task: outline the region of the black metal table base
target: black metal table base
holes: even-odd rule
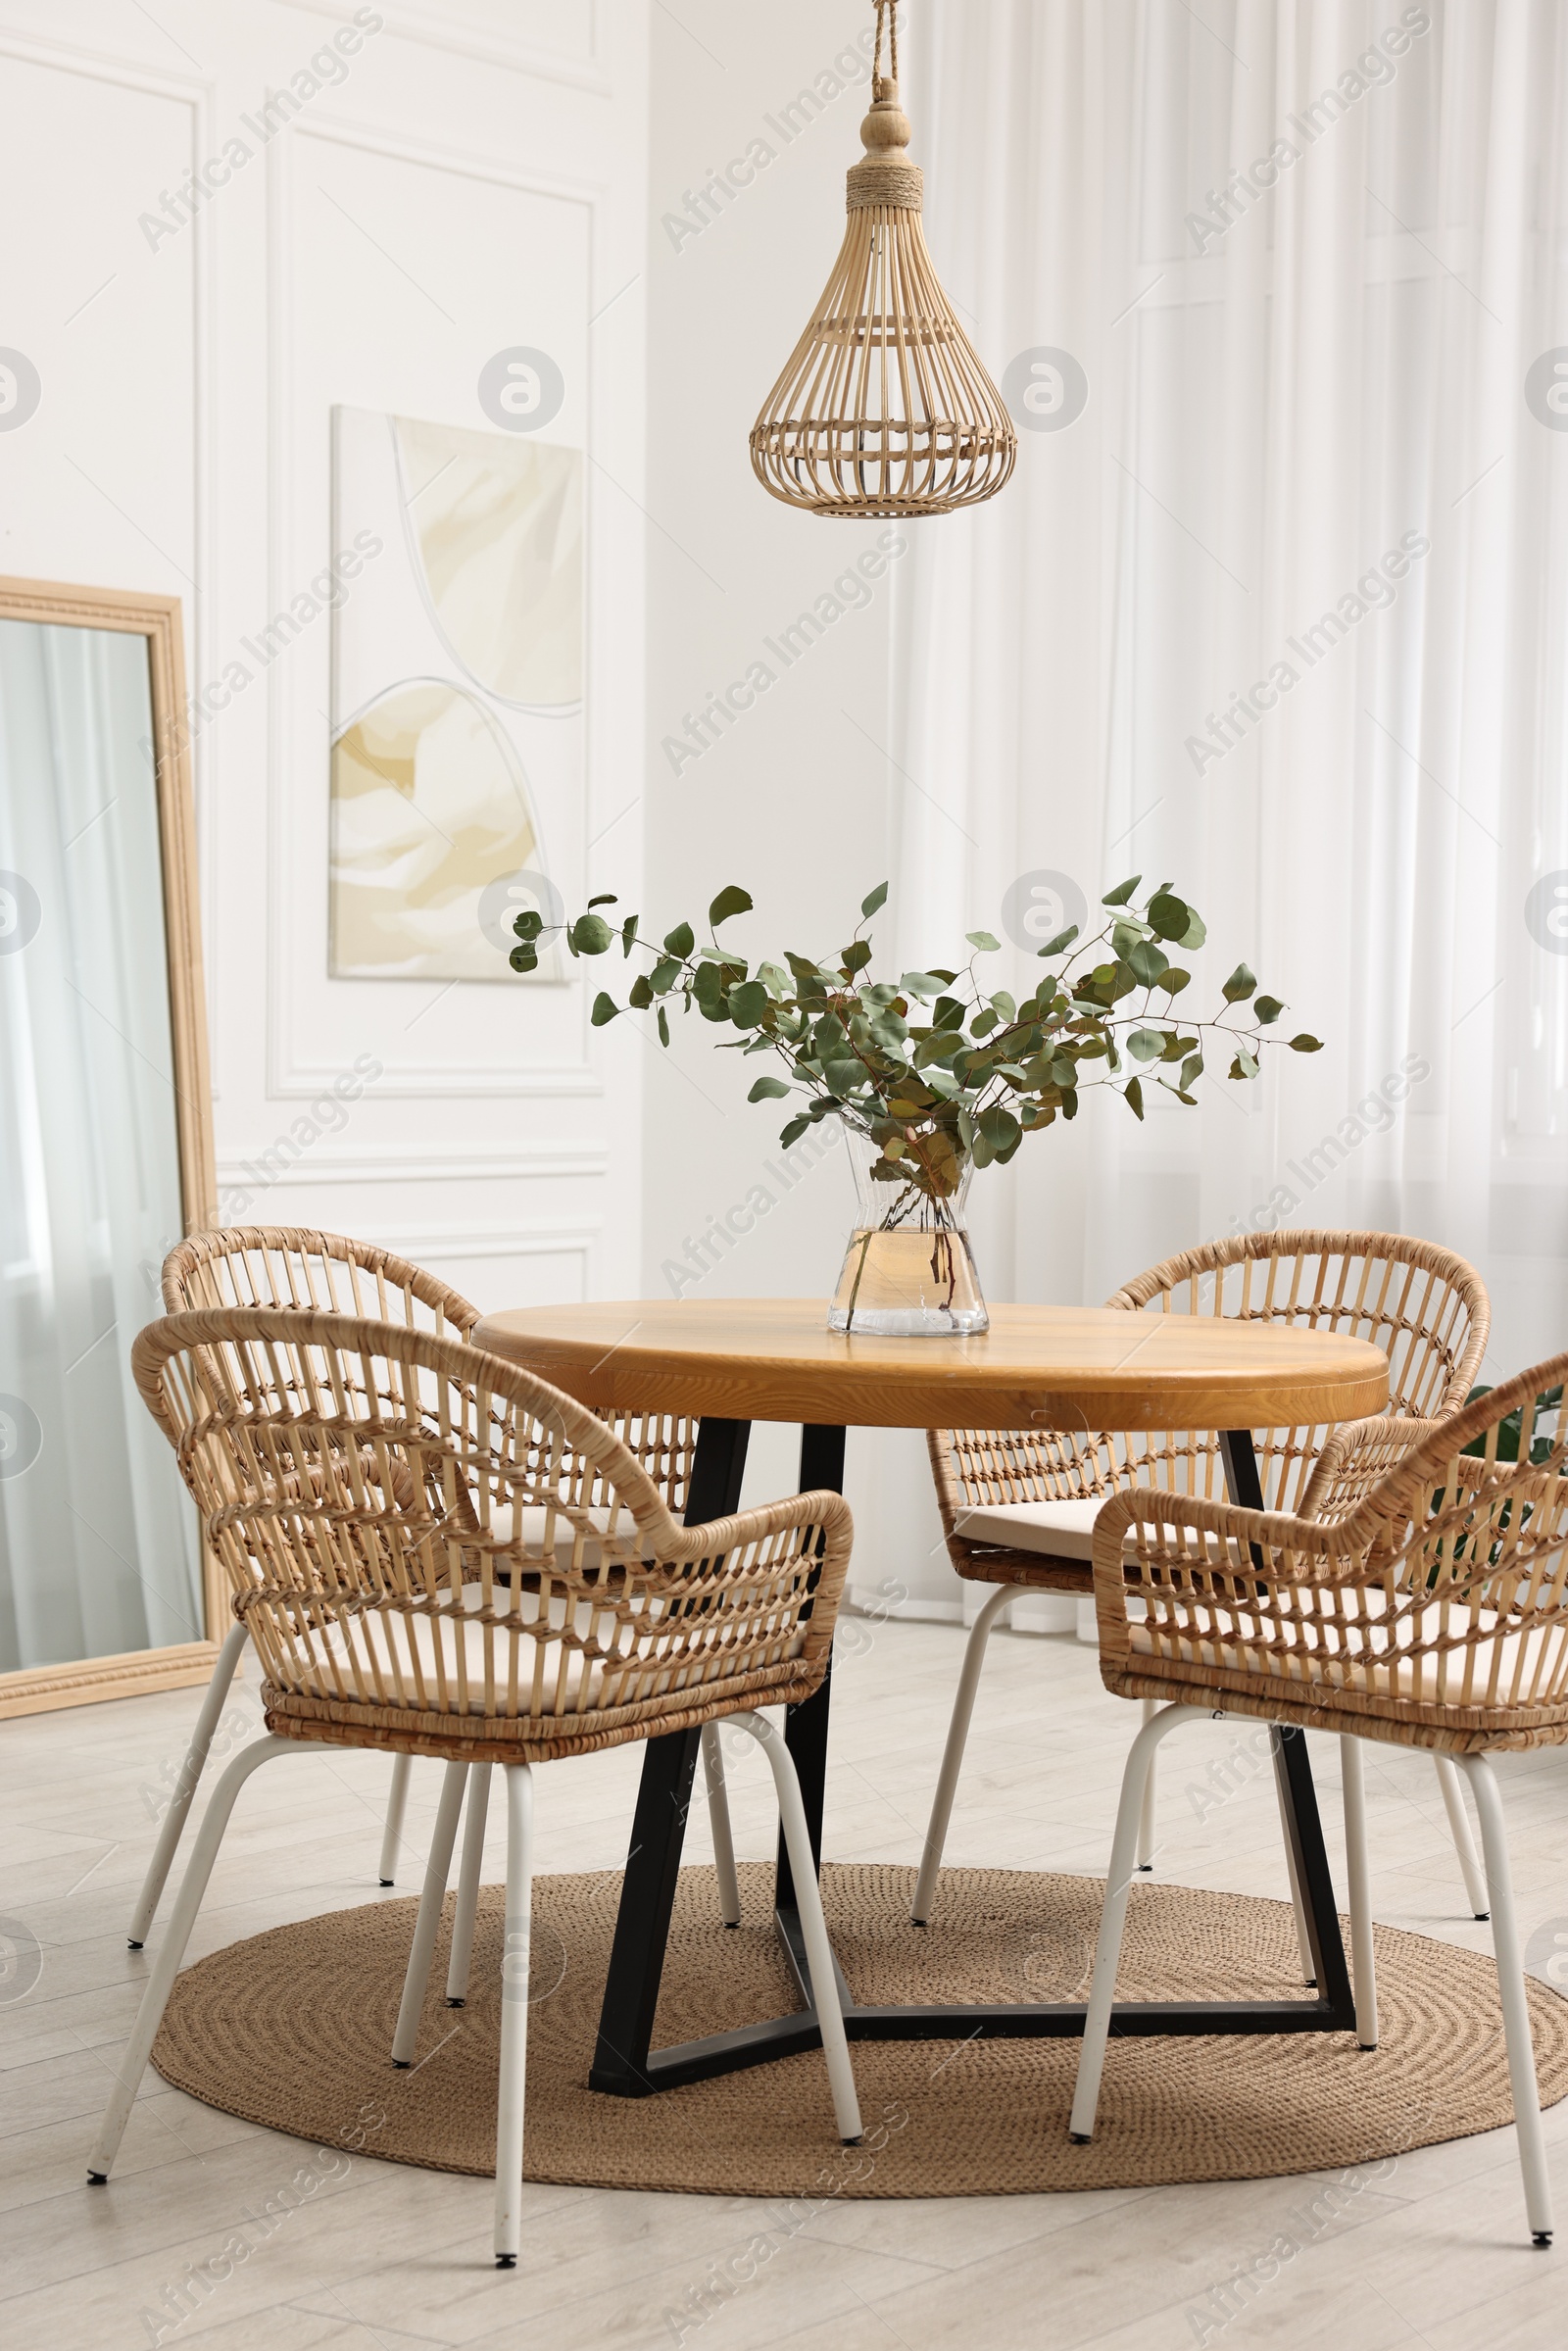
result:
[[[803,2005],[798,2012],[679,2045],[652,2049],[653,2027],[701,1738],[695,1729],[648,1741],[589,2086],[612,2095],[642,2096],[821,2046],[792,1875],[780,1837],[775,1885],[775,1922]],[[1354,2031],[1354,2009],[1304,1735],[1277,1726],[1273,1734],[1274,1761],[1315,1972],[1316,1997],[1285,2000],[1127,2002],[1113,2008],[1110,2030],[1114,2036],[1269,2033]],[[1077,2037],[1083,2030],[1083,2004],[1051,2002],[859,2006],[835,1962],[850,2040]],[[751,1424],[708,1419],[701,1426],[686,1513],[691,1525],[737,1509]],[[799,1775],[814,1858],[819,1867],[831,1696],[831,1675],[810,1701],[787,1711],[785,1738]],[[800,1490],[842,1489],[845,1436],[842,1428],[803,1429]],[[1244,1506],[1262,1506],[1250,1432],[1226,1432],[1222,1444],[1231,1497]]]

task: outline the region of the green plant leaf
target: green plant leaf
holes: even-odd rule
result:
[[[729,1016],[736,1027],[744,1030],[756,1028],[762,1018],[769,1002],[766,988],[759,981],[754,980],[731,989],[728,998]]]
[[[595,1027],[604,1026],[616,1017],[620,1009],[607,992],[600,992],[596,997],[591,1015],[591,1024]]]
[[[1149,924],[1157,937],[1174,942],[1183,941],[1192,917],[1192,910],[1180,898],[1162,889],[1150,902],[1146,911]]]
[[[938,975],[924,972],[906,972],[900,982],[900,992],[906,996],[912,996],[922,1003],[929,1003],[941,995],[944,983]]]
[[[1191,973],[1183,968],[1172,966],[1163,973],[1157,983],[1161,991],[1172,997],[1185,990],[1191,981]]]
[[[1253,1002],[1253,1013],[1258,1022],[1263,1025],[1269,1025],[1276,1021],[1285,1007],[1283,1002],[1268,996],[1258,996]]]
[[[1001,943],[989,931],[979,930],[965,934],[967,941],[979,951],[986,953],[1001,952]]]
[[[543,917],[537,909],[528,908],[521,911],[516,916],[513,926],[515,936],[524,941],[537,939],[543,928]]]
[[[658,1029],[662,1044],[667,1048],[670,1041],[666,1007],[661,1003],[657,1013]]]
[[[1129,1079],[1123,1090],[1124,1097],[1141,1122],[1145,1115],[1142,1088],[1140,1078],[1134,1077]]]
[[[1125,1040],[1126,1050],[1137,1061],[1147,1062],[1163,1056],[1166,1041],[1164,1033],[1149,1028],[1141,1028],[1132,1032]]]
[[[588,904],[589,909],[602,905],[618,903],[615,894],[608,893],[594,896],[589,899]]]
[[[1313,1053],[1323,1050],[1322,1041],[1318,1040],[1303,1031],[1288,1041],[1290,1050],[1302,1053]]]
[[[670,955],[681,961],[691,955],[695,941],[693,930],[689,924],[683,922],[664,937],[663,945]]]
[[[634,980],[629,991],[628,1004],[630,1008],[640,1010],[649,1008],[655,1001],[654,994],[648,975],[639,973]]]
[[[1101,903],[1107,906],[1122,906],[1128,905],[1142,878],[1142,875],[1135,875],[1103,896]]]
[[[656,996],[663,996],[673,986],[681,971],[681,961],[672,955],[660,959],[654,966],[648,976],[650,985]]]
[[[767,1099],[787,1099],[792,1091],[787,1083],[775,1076],[763,1075],[755,1080],[748,1094],[748,1102],[753,1103]]]
[[[1206,927],[1197,913],[1193,911],[1190,923],[1176,943],[1184,949],[1195,952],[1202,947],[1206,939]]]
[[[789,1120],[779,1136],[779,1141],[782,1148],[787,1150],[813,1124],[809,1114],[803,1114]]]
[[[1228,1074],[1232,1080],[1245,1081],[1255,1079],[1258,1074],[1258,1062],[1244,1047],[1239,1046]]]
[[[1195,1053],[1185,1060],[1182,1067],[1180,1078],[1181,1092],[1189,1095],[1197,1079],[1203,1073],[1204,1063],[1200,1053]]]
[[[869,893],[861,904],[861,913],[863,918],[869,918],[879,911],[887,900],[889,889],[888,883],[884,881]]]
[[[1053,956],[1066,949],[1079,935],[1079,925],[1072,924],[1056,935],[1037,952],[1040,957],[1048,957]]]
[[[864,1082],[865,1073],[860,1061],[851,1058],[842,1058],[825,1062],[823,1069],[823,1079],[830,1093],[839,1101],[848,1099],[858,1091]]]
[[[1245,962],[1240,964],[1224,984],[1223,993],[1226,1003],[1233,1004],[1245,1001],[1251,996],[1257,985],[1254,976]]]
[[[520,973],[534,971],[538,965],[538,953],[531,941],[525,941],[510,953],[509,962],[512,968]]]
[[[628,959],[637,936],[639,917],[634,914],[626,918],[621,927],[620,933],[624,955]]]
[[[597,955],[607,952],[614,935],[602,916],[586,912],[572,924],[568,932],[568,944],[575,955]]]
[[[977,1134],[984,1138],[994,1156],[999,1158],[1016,1146],[1022,1131],[1013,1113],[999,1105],[993,1105],[980,1112],[974,1123]]]
[[[872,954],[870,943],[861,939],[850,943],[843,951],[841,958],[841,969],[852,975],[869,963]]]
[[[754,902],[749,893],[733,884],[722,889],[710,906],[709,916],[710,927],[714,929],[732,916],[752,910]]]
[[[1163,952],[1152,939],[1141,939],[1125,950],[1125,960],[1140,982],[1146,986],[1155,986],[1169,967],[1169,960]]]

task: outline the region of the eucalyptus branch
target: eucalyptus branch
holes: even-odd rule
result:
[[[965,1164],[1006,1163],[1027,1132],[1076,1115],[1080,1093],[1102,1087],[1118,1091],[1139,1119],[1146,1117],[1144,1074],[1184,1107],[1195,1107],[1207,1039],[1230,1053],[1229,1081],[1255,1080],[1265,1046],[1315,1053],[1317,1038],[1268,1036],[1285,1008],[1242,963],[1223,984],[1221,1005],[1208,1019],[1180,1020],[1176,1006],[1193,977],[1166,950],[1199,951],[1207,936],[1200,915],[1164,883],[1139,904],[1137,875],[1105,895],[1102,927],[1086,941],[1072,925],[1038,951],[1047,969],[1029,998],[985,989],[975,965],[1002,944],[985,930],[966,934],[972,953],[961,973],[940,967],[874,982],[868,926],[887,900],[886,883],[862,901],[860,921],[835,966],[786,950],[784,962],[749,962],[717,938],[721,927],[754,906],[748,892],[730,885],[710,905],[708,944],[684,921],[656,943],[642,938],[637,914],[613,923],[597,909],[618,904],[612,893],[596,896],[576,920],[548,928],[534,910],[517,916],[512,965],[521,973],[537,968],[541,942],[559,928],[574,957],[639,954],[649,964],[632,981],[624,1007],[603,990],[593,1005],[592,1023],[602,1027],[625,1010],[655,1010],[661,1042],[669,1045],[668,1004],[735,1031],[723,1048],[776,1058],[788,1076],[760,1075],[748,1099],[801,1102],[779,1137],[786,1149],[811,1124],[834,1114],[878,1145],[877,1174],[942,1200],[956,1191]]]

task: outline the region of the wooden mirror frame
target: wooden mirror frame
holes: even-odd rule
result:
[[[138,634],[146,641],[162,869],[182,1217],[186,1234],[217,1224],[217,1186],[201,937],[195,817],[185,703],[181,608],[178,598],[36,580],[0,578],[0,618]],[[203,1557],[206,1641],[0,1673],[0,1718],[205,1683],[219,1654],[214,1632],[223,1625],[224,1601],[210,1554]]]

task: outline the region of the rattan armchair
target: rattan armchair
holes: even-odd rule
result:
[[[1183,1723],[1221,1712],[1429,1751],[1456,1763],[1468,1777],[1479,1813],[1529,2225],[1538,2245],[1551,2241],[1551,2206],[1502,1810],[1492,1752],[1568,1743],[1568,1436],[1555,1398],[1568,1375],[1566,1353],[1521,1374],[1436,1430],[1340,1520],[1243,1510],[1206,1497],[1138,1490],[1111,1499],[1095,1526],[1093,1566],[1102,1680],[1110,1690],[1159,1708],[1135,1739],[1124,1777],[1070,2127],[1079,2141],[1093,2131],[1146,1777],[1160,1739]],[[1351,1944],[1357,1960],[1371,1936],[1369,1889],[1351,1869]]]
[[[1332,1521],[1352,1511],[1388,1467],[1460,1407],[1479,1371],[1490,1330],[1490,1301],[1479,1273],[1455,1253],[1404,1235],[1294,1229],[1209,1243],[1161,1262],[1119,1289],[1105,1303],[1120,1310],[1215,1315],[1333,1331],[1382,1345],[1390,1359],[1390,1404],[1385,1415],[1336,1427],[1252,1432],[1261,1494],[1267,1506]],[[1020,1593],[1044,1589],[1087,1598],[1092,1591],[1091,1543],[1099,1512],[1108,1497],[1138,1486],[1179,1492],[1217,1501],[1227,1498],[1226,1464],[1218,1432],[1063,1433],[1029,1431],[950,1430],[929,1432],[928,1443],[948,1553],[960,1578],[994,1587],[969,1635],[911,1909],[916,1924],[929,1918],[987,1641],[1001,1608]],[[1472,1911],[1486,1916],[1486,1891],[1454,1766],[1440,1754],[1438,1775]],[[1348,1836],[1362,1838],[1359,1756],[1348,1744],[1344,1750]],[[1153,1776],[1150,1773],[1138,1859],[1142,1870],[1152,1865]]]
[[[172,1249],[162,1267],[162,1294],[166,1312],[249,1306],[348,1314],[466,1340],[479,1318],[479,1308],[436,1276],[378,1245],[314,1229],[235,1226],[202,1231]],[[172,1793],[127,1934],[131,1949],[144,1946],[249,1634],[241,1619],[227,1631]],[[683,1509],[696,1439],[695,1420],[655,1414],[621,1417],[602,1415],[629,1446],[661,1491],[672,1515]],[[411,1757],[399,1753],[393,1764],[377,1875],[383,1886],[394,1884],[406,1811]],[[740,1917],[723,1784],[709,1768],[713,1833],[725,1917]],[[716,1750],[716,1737],[705,1741],[705,1760]],[[482,1816],[468,1826],[483,1837]]]
[[[545,1382],[463,1343],[399,1324],[298,1309],[224,1307],[168,1316],[139,1335],[132,1355],[139,1391],[174,1445],[262,1670],[267,1735],[237,1755],[216,1782],[88,2167],[91,2180],[107,2179],[239,1788],[262,1762],[324,1743],[437,1756],[447,1764],[443,1806],[472,1769],[506,1771],[508,1825],[495,2246],[499,2264],[513,2266],[519,2246],[531,1860],[531,1765],[735,1717],[762,1743],[772,1767],[798,1890],[839,2136],[854,2141],[860,2122],[795,1766],[760,1707],[805,1701],[823,1681],[850,1550],[852,1518],[841,1495],[813,1493],[694,1527],[678,1525],[655,1481],[605,1422]],[[392,2060],[411,2058],[438,1920],[426,1874]]]

